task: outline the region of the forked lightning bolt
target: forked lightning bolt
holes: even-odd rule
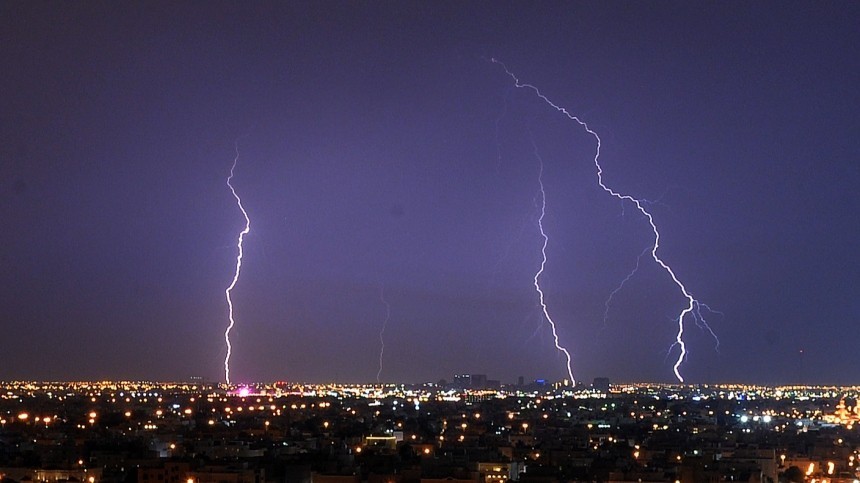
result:
[[[680,350],[678,357],[673,366],[673,371],[676,377],[681,382],[685,382],[679,370],[687,355],[687,349],[684,339],[684,319],[689,315],[704,324],[703,318],[697,316],[697,307],[701,305],[689,292],[670,266],[663,261],[658,254],[660,243],[660,233],[655,223],[652,215],[645,207],[642,201],[630,195],[619,193],[608,187],[603,180],[603,169],[599,162],[601,144],[601,140],[597,133],[588,127],[586,123],[570,113],[567,109],[556,104],[549,99],[535,86],[527,83],[523,83],[500,61],[493,58],[491,62],[498,64],[515,83],[515,87],[531,90],[540,99],[548,105],[582,127],[589,135],[593,136],[596,142],[596,149],[593,162],[597,172],[597,180],[599,185],[605,192],[618,199],[632,203],[646,218],[654,235],[654,243],[651,248],[651,255],[654,260],[671,278],[686,300],[686,305],[677,317],[677,325],[678,329],[673,346],[677,345]]]
[[[225,291],[226,300],[228,305],[229,313],[229,324],[224,333],[227,351],[224,363],[225,375],[225,380],[228,385],[231,384],[230,375],[230,367],[229,365],[232,352],[232,348],[229,335],[235,323],[231,293],[237,282],[240,274],[243,255],[243,246],[244,236],[248,234],[250,230],[250,220],[248,215],[242,204],[241,200],[236,191],[231,183],[239,157],[238,140],[235,145],[235,150],[236,154],[226,182],[245,220],[245,225],[238,235],[236,265],[234,276],[231,282]]]
[[[546,194],[543,182],[543,170],[545,166],[532,137],[532,142],[534,149],[534,155],[538,159],[539,163],[538,181],[540,194],[540,215],[538,219],[538,227],[543,241],[541,249],[542,258],[539,270],[535,273],[534,280],[534,286],[539,296],[539,300],[543,314],[547,321],[550,325],[556,349],[564,354],[566,358],[566,368],[571,381],[571,385],[575,386],[576,382],[571,367],[571,356],[568,350],[564,347],[560,345],[556,324],[550,315],[545,300],[544,293],[540,285],[540,278],[545,270],[547,259],[546,251],[549,239],[543,227],[543,222],[546,212]]]
[[[380,286],[380,301],[385,305],[385,315],[379,335],[380,346],[380,350],[378,364],[378,370],[376,378],[378,384],[379,383],[383,367],[383,358],[385,346],[384,339],[384,333],[388,322],[390,318],[391,310],[390,304],[386,300],[384,294],[384,286]]]

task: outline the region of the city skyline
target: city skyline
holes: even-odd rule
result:
[[[222,482],[353,483],[389,480],[405,483],[477,483],[593,481],[626,482],[733,481],[849,483],[860,482],[857,396],[860,386],[835,388],[718,385],[689,387],[666,384],[611,385],[605,379],[588,388],[550,386],[493,390],[473,390],[429,384],[407,385],[303,385],[282,383],[231,390],[199,381],[182,383],[100,382],[59,384],[23,382],[0,383],[0,432],[6,440],[14,440],[0,456],[0,472],[6,481],[116,483],[123,482],[214,483]]]
[[[465,370],[505,381],[567,378],[563,348],[570,350],[572,373],[579,380],[673,382],[679,313],[686,307],[686,289],[707,312],[708,330],[689,318],[683,326],[687,356],[681,369],[687,383],[857,384],[860,361],[853,335],[860,312],[860,255],[855,248],[860,177],[860,90],[856,4],[761,3],[752,5],[550,3],[539,8],[511,3],[256,4],[155,2],[143,5],[15,3],[0,4],[1,60],[6,67],[0,102],[0,209],[6,243],[1,263],[2,380],[180,380],[192,374],[223,381],[228,308],[224,296],[236,267],[236,238],[245,223],[232,195],[239,195],[253,227],[245,237],[241,277],[231,285],[236,324],[231,329],[231,381],[431,382]],[[685,285],[684,295],[646,251],[655,242],[647,221],[633,206],[606,195],[594,176],[595,138],[517,84],[533,85],[600,135],[600,166],[608,187],[642,200],[660,231],[660,255]],[[536,288],[538,270],[558,340],[543,316]]]

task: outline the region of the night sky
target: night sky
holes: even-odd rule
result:
[[[525,89],[517,89],[493,57],[600,134],[605,181],[614,189],[644,199],[662,232],[661,254],[694,296],[720,313],[704,313],[722,344],[687,320],[688,359],[682,370],[689,382],[860,383],[860,253],[860,5],[856,2],[232,2],[4,2],[0,3],[0,288],[0,379],[184,379],[194,374],[222,381],[227,310],[224,292],[235,269],[236,237],[245,223],[225,182],[238,144],[240,153],[233,183],[251,218],[242,273],[233,295],[236,307],[231,374],[233,381],[374,382],[378,371],[379,334],[389,302],[382,381],[433,381],[466,371],[504,380],[565,377],[564,362],[541,315],[532,279],[540,264],[538,152],[544,164],[548,262],[541,282],[562,343],[571,351],[576,378],[610,377],[613,381],[673,381],[675,320],[686,302],[665,272],[647,257],[606,310],[605,301],[653,241],[647,221],[632,207],[608,196],[596,183],[594,138]]]

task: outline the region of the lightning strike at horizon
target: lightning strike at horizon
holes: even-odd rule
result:
[[[607,193],[622,201],[630,201],[646,218],[654,235],[654,243],[651,248],[651,255],[654,260],[671,278],[687,302],[686,306],[677,317],[677,333],[674,342],[670,348],[678,346],[680,351],[672,370],[680,383],[685,381],[680,372],[680,368],[687,355],[687,349],[684,339],[684,318],[689,315],[695,319],[698,301],[690,294],[686,287],[679,279],[672,268],[662,260],[658,254],[660,243],[660,233],[654,221],[653,215],[644,207],[644,202],[630,195],[619,193],[608,187],[603,180],[603,169],[599,161],[601,146],[601,140],[598,134],[590,128],[586,123],[571,113],[565,108],[554,103],[532,84],[522,83],[517,76],[510,71],[504,63],[492,57],[490,61],[501,66],[509,77],[514,81],[515,87],[531,90],[540,99],[551,107],[579,125],[596,140],[596,148],[593,163],[596,169],[598,185]]]
[[[381,375],[383,368],[383,358],[385,345],[383,336],[390,318],[391,308],[384,296],[384,286],[380,286],[380,301],[384,304],[386,314],[379,334],[380,346],[380,350],[378,364],[378,370],[376,378],[378,384],[380,381]]]
[[[547,256],[546,251],[549,239],[543,227],[543,222],[546,212],[546,195],[543,182],[543,172],[545,166],[532,137],[532,144],[534,148],[534,155],[538,159],[539,163],[538,181],[540,194],[540,215],[538,219],[538,228],[543,239],[543,243],[541,249],[542,259],[539,270],[534,274],[534,285],[535,289],[539,295],[539,301],[544,316],[550,325],[553,338],[556,349],[564,354],[566,358],[566,368],[571,381],[571,385],[575,387],[576,383],[571,366],[572,359],[568,350],[560,344],[556,325],[549,313],[545,300],[545,296],[540,284],[540,276],[544,273],[547,260]]]
[[[238,234],[236,265],[234,276],[231,282],[225,291],[226,300],[228,304],[229,312],[229,324],[225,331],[224,336],[227,348],[227,351],[224,363],[225,375],[225,380],[228,385],[231,384],[230,375],[230,368],[229,364],[232,352],[232,346],[230,340],[229,334],[235,323],[231,293],[237,282],[240,274],[243,255],[243,246],[244,236],[248,234],[250,230],[250,220],[248,215],[242,204],[241,200],[231,183],[239,157],[238,140],[235,145],[236,155],[230,170],[230,174],[227,178],[226,183],[236,201],[238,207],[242,213],[245,220],[245,225],[242,231]]]

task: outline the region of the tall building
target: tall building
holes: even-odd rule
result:
[[[472,374],[470,377],[470,388],[475,389],[485,389],[487,386],[487,376],[484,374]]]
[[[468,374],[455,374],[453,380],[453,384],[455,388],[462,389],[466,389],[471,387],[471,376]]]
[[[610,383],[609,378],[603,377],[595,377],[592,384],[592,389],[603,392],[608,392],[610,388]]]

